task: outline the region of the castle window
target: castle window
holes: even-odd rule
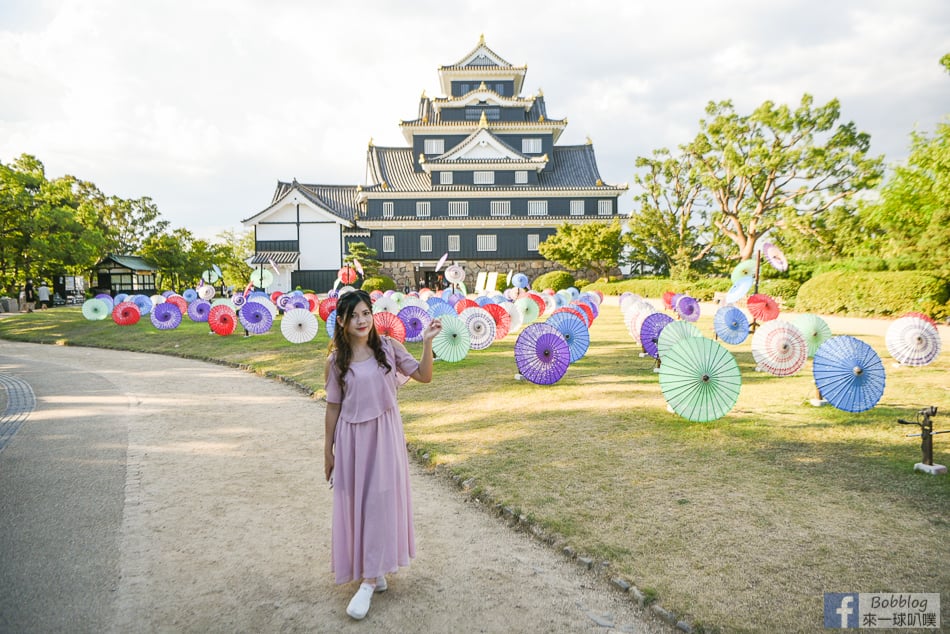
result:
[[[598,215],[604,216],[608,216],[612,214],[613,208],[611,200],[598,200]]]
[[[450,201],[448,204],[448,212],[450,217],[468,217],[468,201]]]
[[[528,216],[543,216],[548,214],[547,206],[547,200],[543,200],[539,201],[528,201]]]
[[[492,217],[506,216],[510,216],[510,201],[491,201],[490,206],[490,212]]]
[[[460,235],[448,235],[448,251],[453,252],[460,252]]]
[[[382,239],[383,252],[390,253],[395,252],[395,237],[392,235],[384,235]]]
[[[520,170],[522,171],[515,171],[514,180],[515,184],[528,184],[528,175],[527,171]]]
[[[539,243],[539,234],[527,234],[527,251],[538,251]]]
[[[420,252],[432,252],[432,235],[420,235]]]
[[[540,138],[526,138],[522,140],[522,154],[540,154],[542,150],[542,142]]]
[[[474,171],[474,184],[479,185],[494,185],[494,172],[490,171]]]
[[[570,200],[570,215],[575,216],[583,216],[585,213],[585,202],[582,200]]]
[[[495,252],[497,249],[497,235],[477,235],[477,243],[476,245],[477,251],[484,252]]]
[[[394,202],[383,202],[383,218],[394,218]]]
[[[444,153],[444,139],[425,139],[424,144],[424,154],[431,154],[440,155]]]
[[[430,217],[430,202],[426,201],[420,201],[416,203],[416,217]]]
[[[453,185],[453,172],[443,171],[444,172],[439,172],[440,184],[443,185]]]

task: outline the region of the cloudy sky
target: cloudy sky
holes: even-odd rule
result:
[[[950,50],[950,4],[946,0],[654,1],[617,0],[584,3],[568,0],[541,3],[488,0],[453,2],[418,0],[412,2],[295,0],[5,0],[0,5],[0,156],[2,163],[28,152],[44,162],[49,178],[69,174],[95,182],[104,193],[128,198],[151,197],[171,224],[209,238],[268,206],[278,179],[330,184],[364,183],[366,144],[405,146],[398,122],[416,117],[419,95],[440,96],[437,67],[459,61],[484,34],[488,45],[512,64],[529,66],[523,95],[544,92],[550,117],[570,119],[561,144],[593,143],[605,182],[633,183],[635,157],[691,140],[708,101],[731,99],[742,114],[767,100],[795,105],[807,91],[819,104],[838,97],[843,119],[872,134],[872,150],[892,163],[905,157],[911,130],[929,131],[950,112],[950,78],[937,61]],[[630,208],[629,193],[620,206]]]

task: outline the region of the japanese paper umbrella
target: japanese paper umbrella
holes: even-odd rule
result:
[[[438,359],[449,362],[457,362],[463,360],[467,355],[470,348],[470,335],[468,329],[458,316],[446,315],[440,317],[442,328],[432,341],[433,352]]]
[[[515,305],[514,301],[507,301],[500,305],[509,315],[509,332],[518,330],[523,324],[523,314]]]
[[[470,337],[470,348],[473,350],[482,350],[490,346],[495,341],[496,327],[495,322],[491,314],[480,307],[473,307],[464,310],[459,315],[460,319],[464,322],[469,331]]]
[[[430,298],[429,303],[429,307],[427,311],[433,318],[448,315],[457,317],[458,315],[453,306],[440,298]]]
[[[512,286],[519,288],[527,288],[529,283],[528,277],[522,273],[517,273],[512,276],[511,281]]]
[[[179,312],[183,315],[187,312],[188,302],[183,296],[175,294],[170,295],[165,299],[166,303],[170,303],[174,304],[179,308]]]
[[[826,322],[819,316],[812,314],[801,314],[793,319],[792,324],[802,333],[807,345],[807,353],[809,357],[813,357],[819,346],[826,340],[832,336],[832,331]]]
[[[448,252],[446,252],[438,261],[436,265],[434,270],[436,272],[440,271],[442,267],[445,263],[448,257]]]
[[[400,308],[397,302],[391,297],[387,296],[383,296],[373,302],[372,309],[374,314],[385,312],[395,315],[399,312]]]
[[[389,312],[378,312],[373,315],[375,326],[378,333],[392,338],[403,343],[406,337],[406,329],[404,324],[395,313]]]
[[[254,286],[261,288],[265,288],[269,286],[273,283],[273,275],[270,270],[265,269],[261,267],[253,271],[250,276],[250,281],[253,282]]]
[[[645,318],[640,329],[640,341],[644,351],[654,358],[658,357],[657,343],[661,332],[666,325],[672,323],[674,320],[664,313],[654,313]]]
[[[547,305],[543,297],[539,294],[533,291],[528,291],[526,296],[532,299],[538,306],[539,316],[544,313],[547,308]]]
[[[207,322],[211,306],[210,301],[199,299],[190,303],[187,310],[188,315],[191,320],[195,322]]]
[[[410,305],[403,308],[397,313],[397,317],[403,322],[405,329],[405,340],[411,342],[420,342],[423,338],[423,332],[428,325],[432,321],[432,317],[426,309],[414,305]]]
[[[688,337],[699,337],[703,336],[699,329],[689,321],[674,321],[665,326],[660,333],[657,342],[657,349],[658,357],[664,361],[668,353],[677,342]]]
[[[918,317],[901,317],[892,323],[886,331],[885,340],[888,352],[899,364],[910,366],[925,366],[934,361],[941,351],[941,339],[938,330],[928,322]]]
[[[82,306],[82,315],[88,320],[102,320],[108,317],[111,312],[109,305],[101,299],[92,298],[85,301]]]
[[[550,385],[561,379],[566,372],[570,361],[570,350],[568,344],[557,329],[545,323],[538,323],[527,326],[518,337],[514,349],[515,358],[519,374],[530,382],[541,385]]]
[[[445,279],[451,283],[458,284],[462,282],[466,276],[463,268],[457,264],[453,264],[446,268],[444,274]]]
[[[751,347],[753,357],[757,364],[756,369],[765,371],[775,376],[789,376],[799,371],[807,359],[807,343],[799,330],[789,323],[781,320],[773,320],[759,327],[752,336]]]
[[[273,323],[273,316],[267,307],[255,301],[248,301],[242,306],[238,312],[238,316],[242,324],[247,331],[253,334],[262,334],[268,331],[271,327]]]
[[[182,294],[183,298],[189,303],[193,301],[198,298],[197,292],[193,289],[190,288],[185,290]]]
[[[153,303],[150,297],[142,294],[137,294],[132,296],[131,300],[139,309],[141,316],[144,316],[149,314],[153,307]]]
[[[906,317],[918,317],[926,321],[936,328],[937,324],[935,320],[928,315],[920,312],[911,311],[900,315],[901,318]]]
[[[660,387],[667,402],[674,411],[682,417],[695,422],[707,422],[720,418],[730,411],[737,401],[741,385],[741,374],[737,363],[732,354],[719,343],[704,337],[687,337],[677,342],[665,356],[659,370]]]
[[[460,315],[465,310],[470,308],[479,307],[479,304],[473,300],[468,299],[463,297],[457,301],[454,305],[456,312]]]
[[[823,343],[815,353],[813,365],[813,374],[816,386],[823,398],[839,409],[850,412],[861,412],[873,408],[878,402],[883,394],[885,386],[885,373],[882,361],[876,352],[866,343],[853,336],[832,336]]]
[[[501,304],[489,304],[483,307],[492,317],[495,322],[495,339],[498,340],[504,338],[510,330],[511,322],[511,316]]]
[[[766,242],[762,246],[762,252],[768,262],[777,270],[781,272],[784,272],[788,270],[788,261],[781,249],[774,244]]]
[[[570,356],[569,362],[574,363],[585,355],[589,347],[590,337],[588,328],[584,320],[577,316],[567,312],[562,312],[550,315],[544,323],[557,329],[568,345]]]
[[[727,305],[718,309],[714,316],[713,321],[714,329],[717,336],[726,343],[733,345],[741,344],[748,337],[749,331],[749,322],[743,311],[736,307]]]
[[[754,278],[755,274],[755,261],[751,259],[747,259],[740,262],[733,270],[731,274],[731,279],[733,283],[737,283],[740,280],[746,278]]]
[[[594,318],[593,309],[585,302],[578,300],[573,300],[569,307],[574,309],[582,313],[588,326],[592,325]]]
[[[169,330],[177,328],[181,324],[182,318],[182,314],[177,304],[169,302],[164,302],[159,304],[155,305],[150,315],[150,319],[153,326],[160,330]]]
[[[698,301],[694,298],[690,296],[682,296],[677,302],[674,308],[679,316],[689,322],[694,322],[698,320],[700,316],[700,306]]]
[[[235,294],[229,299],[236,308],[240,308],[248,302],[248,298],[243,294]]]
[[[336,325],[337,316],[337,312],[334,308],[327,317],[325,325],[328,336],[332,341],[334,336]]]
[[[296,308],[285,312],[281,320],[281,332],[285,339],[291,343],[300,344],[311,341],[317,334],[319,330],[319,325],[317,316],[306,309]]]
[[[338,278],[342,284],[352,284],[358,279],[358,275],[355,269],[348,266],[343,266],[337,272],[337,280]]]
[[[524,325],[529,325],[536,321],[539,316],[540,312],[538,305],[532,298],[525,296],[514,301],[514,306],[521,316],[521,323]]]
[[[336,307],[338,299],[333,297],[329,297],[320,301],[318,308],[318,314],[323,321],[326,321],[328,316]]]
[[[116,304],[112,311],[112,317],[116,324],[121,325],[133,325],[139,321],[141,314],[137,306],[133,302],[127,301]]]
[[[772,297],[766,294],[759,293],[749,297],[747,301],[747,308],[754,318],[762,322],[767,322],[776,319],[780,312],[778,305]]]
[[[208,317],[208,322],[212,331],[221,336],[225,336],[230,335],[234,331],[237,319],[234,309],[230,306],[223,304],[212,306],[209,312]]]
[[[743,299],[748,293],[751,290],[754,283],[754,278],[750,277],[748,278],[743,278],[733,284],[732,286],[726,294],[725,301],[728,304],[733,304]]]

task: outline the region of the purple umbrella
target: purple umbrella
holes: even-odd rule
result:
[[[166,302],[156,305],[151,312],[150,318],[154,327],[161,330],[169,330],[177,328],[180,324],[182,320],[182,315],[180,310],[177,305],[173,303]]]
[[[246,304],[248,300],[246,296],[240,293],[234,295],[230,298],[233,305],[237,308],[239,308]]]
[[[684,294],[674,305],[675,309],[679,316],[683,319],[690,322],[694,322],[698,320],[700,315],[700,306],[698,301],[694,298]]]
[[[418,306],[410,305],[403,308],[397,313],[397,317],[402,321],[405,326],[406,332],[406,341],[411,342],[418,342],[422,341],[422,334],[425,329],[432,320],[432,316],[424,309]]]
[[[645,351],[654,358],[658,358],[658,350],[657,345],[660,333],[665,326],[674,320],[664,313],[659,313],[650,314],[643,322],[640,332],[640,341]]]
[[[207,322],[209,313],[211,308],[211,303],[207,300],[199,299],[190,303],[187,310],[189,318],[195,322]]]
[[[247,331],[253,334],[262,334],[268,331],[271,327],[273,322],[273,318],[270,312],[266,307],[259,303],[249,301],[242,306],[238,312],[239,319]]]
[[[544,323],[535,323],[526,327],[518,337],[514,348],[515,358],[520,375],[533,383],[541,385],[550,385],[561,379],[566,372],[570,361],[570,350],[566,341],[557,329]]]

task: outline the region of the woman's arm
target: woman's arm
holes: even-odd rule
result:
[[[418,369],[410,377],[422,383],[427,383],[431,382],[433,371],[433,359],[432,340],[441,332],[442,326],[441,321],[437,319],[433,319],[423,333],[423,350]],[[401,345],[398,341],[394,343]]]
[[[326,403],[325,428],[325,479],[329,480],[334,468],[334,445],[335,431],[340,413],[341,407],[341,403],[330,403]]]

